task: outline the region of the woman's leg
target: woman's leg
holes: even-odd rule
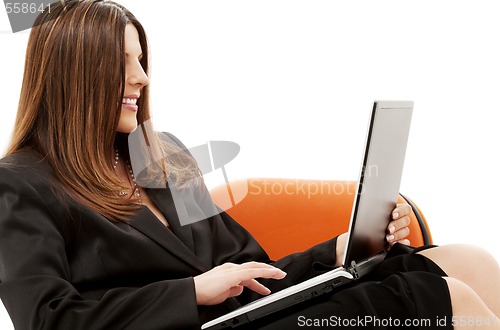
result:
[[[500,329],[500,319],[486,306],[477,293],[464,283],[454,278],[449,277],[445,277],[450,292],[453,314],[452,323],[455,329],[492,329],[496,330]]]
[[[465,245],[447,245],[420,251],[419,254],[423,255],[435,262],[450,277],[459,280],[464,283],[477,293],[480,298],[495,315],[500,315],[500,269],[497,261],[486,251],[477,247]]]

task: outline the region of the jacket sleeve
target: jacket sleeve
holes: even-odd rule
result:
[[[140,288],[128,287],[117,287],[107,291],[99,300],[85,300],[71,283],[71,275],[67,259],[66,220],[55,218],[51,209],[39,192],[28,182],[12,171],[4,168],[0,170],[0,296],[17,330],[24,329],[74,329],[165,329],[170,328],[199,329],[198,309],[196,305],[194,283],[192,278],[161,281]]]

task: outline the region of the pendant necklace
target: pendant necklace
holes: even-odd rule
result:
[[[142,205],[140,192],[135,179],[132,168],[129,161],[125,161],[127,169],[128,172],[133,184],[133,193],[139,201],[140,205],[141,203]],[[118,148],[115,148],[115,158],[113,166],[115,173],[118,164],[119,158],[119,152]],[[129,194],[129,192],[125,190],[121,190],[119,191],[118,192],[119,196],[125,196]]]

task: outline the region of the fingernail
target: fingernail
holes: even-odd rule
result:
[[[399,213],[398,212],[394,212],[396,213],[393,213],[393,218],[395,219],[399,217]]]
[[[395,236],[394,238],[394,235],[387,235],[386,237],[387,241],[391,241],[394,240]]]
[[[389,233],[392,234],[395,232],[395,227],[394,226],[390,226],[389,229]]]
[[[284,277],[288,274],[287,273],[281,270],[279,270],[276,275],[280,277]]]

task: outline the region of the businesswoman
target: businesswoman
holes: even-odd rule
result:
[[[37,18],[29,39],[17,118],[10,145],[0,165],[0,296],[17,329],[198,329],[202,323],[264,295],[302,281],[339,265],[345,245],[345,234],[278,261],[272,261],[248,232],[223,212],[184,226],[179,222],[181,210],[200,211],[211,202],[194,160],[174,135],[154,133],[149,125],[148,86],[148,47],[144,30],[135,17],[120,5],[105,0],[60,1]],[[393,220],[388,227],[388,241],[393,245],[388,257],[368,279],[333,294],[261,320],[250,328],[277,329],[297,326],[298,316],[313,318],[336,316],[347,320],[366,315],[380,318],[406,320],[447,318],[447,328],[452,328],[452,316],[472,316],[490,322],[490,328],[498,329],[500,272],[496,261],[485,252],[471,247],[451,246],[415,250],[406,246],[409,207],[400,204],[393,212]],[[133,153],[156,159],[134,178],[131,163]],[[139,144],[131,145],[128,138],[137,132],[141,138]],[[174,194],[183,195],[185,206],[174,203]],[[455,328],[473,327],[469,322],[455,324]]]

